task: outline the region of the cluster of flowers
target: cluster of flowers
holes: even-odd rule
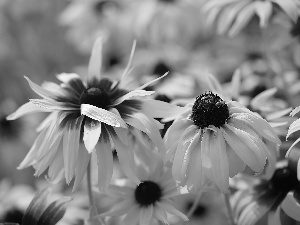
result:
[[[242,81],[241,70],[237,68],[227,89],[213,75],[206,73],[202,81],[206,91],[196,94],[197,98],[164,100],[152,90],[158,81],[168,78],[168,73],[139,86],[132,74],[132,64],[135,47],[134,43],[128,63],[123,73],[117,79],[103,75],[103,38],[98,38],[93,45],[86,79],[75,73],[64,73],[56,76],[61,83],[45,82],[40,86],[25,77],[33,91],[42,98],[32,99],[6,118],[13,120],[32,113],[45,112],[50,113],[37,129],[39,134],[27,155],[17,169],[22,169],[32,166],[37,177],[45,173],[48,182],[55,183],[65,180],[68,185],[73,181],[73,194],[80,189],[86,174],[90,206],[90,215],[87,223],[94,225],[115,223],[133,225],[164,224],[179,224],[190,219],[192,214],[196,212],[200,197],[206,191],[217,191],[224,194],[228,209],[228,223],[243,225],[253,225],[267,214],[269,224],[280,224],[282,210],[288,217],[300,222],[300,201],[299,197],[300,179],[299,151],[296,146],[300,138],[289,144],[286,159],[280,162],[284,138],[294,137],[296,132],[300,130],[300,119],[294,120],[286,114],[294,116],[300,111],[300,106],[286,103],[282,106],[276,98],[276,88],[267,89],[248,101],[239,93]],[[253,0],[211,0],[203,6],[210,22],[217,22],[218,33],[228,32],[231,37],[239,33],[256,13],[259,18],[261,27],[265,28],[278,7],[295,23],[298,17],[298,2],[293,0],[251,1]],[[186,215],[175,207],[174,198],[182,195],[195,195],[194,204]],[[93,195],[105,195],[112,199],[113,207],[99,213]],[[114,174],[114,152],[116,152],[120,167],[123,174],[116,178]],[[94,182],[91,170],[97,174],[97,189],[91,187]],[[272,67],[272,56],[266,53],[266,59]],[[287,101],[293,102],[289,92],[285,89]],[[91,169],[95,158],[97,165],[97,172]],[[163,1],[159,4],[175,4],[176,1]],[[258,178],[251,178],[253,174]]]

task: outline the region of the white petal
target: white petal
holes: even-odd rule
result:
[[[75,73],[63,73],[59,74],[56,76],[58,80],[59,80],[64,83],[68,83],[70,80],[75,79],[81,79],[79,75]]]
[[[262,92],[257,95],[252,99],[250,104],[254,109],[258,109],[265,105],[270,99],[270,98],[274,96],[277,91],[277,88],[270,88],[272,89],[268,89]]]
[[[88,81],[90,81],[94,78],[100,79],[100,76],[102,64],[102,48],[103,42],[102,38],[98,38],[95,42],[92,51],[91,56],[89,61],[88,72]]]
[[[86,174],[88,165],[90,161],[91,155],[86,150],[83,144],[80,144],[79,147],[77,161],[75,171],[75,178],[74,185],[72,191],[73,194],[78,189],[85,174]]]
[[[101,142],[100,142],[96,149],[97,158],[98,170],[98,186],[101,193],[104,193],[106,189],[107,189],[112,177],[113,171],[113,158],[111,146],[109,142],[107,143],[103,141]]]
[[[230,146],[227,146],[227,154],[229,165],[229,175],[231,178],[238,174],[240,172],[244,171],[246,166],[246,165],[238,155],[234,152]]]
[[[268,121],[280,118],[289,113],[292,109],[291,107],[286,109],[285,109],[271,113],[269,114],[265,117],[267,121]]]
[[[74,174],[77,161],[79,145],[80,137],[80,127],[74,128],[76,127],[72,127],[71,122],[68,127],[67,126],[64,132],[63,143],[63,156],[64,160],[65,174],[66,182],[69,184]],[[77,120],[83,119],[79,117]]]
[[[252,136],[248,133],[242,130],[232,127],[229,125],[226,126],[230,129],[225,128],[223,131],[223,135],[225,139],[227,142],[235,152],[253,171],[258,172],[262,172],[263,169],[265,165],[266,159],[259,158],[261,154],[260,150],[255,143],[255,142]]]
[[[131,79],[131,77],[129,77],[129,75],[131,71],[131,69],[130,69],[134,53],[136,45],[136,41],[134,41],[133,44],[130,55],[128,63],[121,77],[120,86],[123,87],[128,84]]]
[[[157,218],[157,219],[165,224],[168,224],[167,216],[166,212],[158,207],[155,207],[154,210],[154,217]]]
[[[56,94],[43,88],[31,81],[28,77],[24,76],[25,78],[28,82],[32,90],[42,97],[46,99],[51,99],[53,100],[56,96]]]
[[[168,75],[169,72],[166,72],[165,74],[149,82],[148,82],[145,84],[137,88],[137,89],[142,90],[140,89],[144,89],[150,85],[158,81]]]
[[[91,153],[94,149],[100,137],[101,133],[101,122],[95,121],[85,121],[84,129],[84,133],[83,140],[86,148],[89,153]]]
[[[40,99],[30,99],[30,103],[31,102],[36,105],[48,111],[56,111],[65,110],[70,111],[72,110],[77,111],[79,110],[79,106],[75,105],[76,104],[68,103],[66,104],[57,102],[52,100]]]
[[[218,128],[218,130],[215,138],[213,133],[210,137],[210,157],[212,164],[212,171],[215,182],[220,189],[224,194],[227,193],[229,185],[229,166],[227,154],[226,149],[225,141],[223,137],[222,133]]]
[[[228,33],[228,35],[232,37],[233,36],[237,35],[240,31],[240,30],[244,28],[244,27],[250,20],[254,14],[254,4],[249,4],[249,5],[245,7],[241,10],[236,18],[235,22],[234,23]]]
[[[120,216],[126,214],[135,204],[132,199],[128,199],[114,205],[110,210],[110,211],[102,213],[98,216],[96,216],[102,218],[100,217],[113,216]]]
[[[293,122],[290,126],[288,130],[288,132],[286,138],[286,139],[293,133],[299,130],[300,130],[300,118],[299,118]]]
[[[112,136],[113,141],[115,148],[117,152],[118,158],[123,171],[127,177],[137,184],[141,183],[140,182],[135,173],[135,165],[133,151],[129,146],[125,146],[119,139]]]
[[[127,128],[127,125],[125,121],[119,116],[115,114],[104,109],[99,108],[95,106],[87,104],[82,104],[81,107],[81,114],[89,117],[92,119],[105,123],[111,126]]]
[[[289,192],[286,197],[282,203],[281,206],[284,212],[290,217],[297,221],[300,221],[300,205],[294,197],[292,192]]]
[[[121,222],[121,224],[128,225],[136,225],[138,223],[139,219],[139,210],[138,205],[135,205],[130,208],[130,209],[127,213],[127,214]]]
[[[215,92],[220,95],[220,97],[224,99],[224,95],[223,88],[222,88],[220,83],[216,78],[215,76],[210,73],[206,73],[205,76],[206,80],[211,91]]]
[[[274,212],[269,212],[268,215],[268,225],[281,225],[281,220],[280,215],[281,207],[277,207],[276,211]]]
[[[27,102],[20,107],[13,113],[7,116],[6,119],[9,120],[14,120],[28,114],[39,112],[51,112],[51,110],[48,110],[44,108],[42,108],[36,105],[31,102]]]
[[[50,165],[48,171],[48,176],[46,177],[48,181],[52,183],[56,183],[63,179],[64,175],[64,164],[63,151],[57,151],[57,153],[53,161]]]
[[[112,106],[115,106],[120,104],[126,100],[133,98],[138,97],[148,96],[153,94],[155,93],[154,91],[138,90],[134,90],[124,95],[119,98],[114,102],[113,102]]]
[[[295,23],[297,22],[298,16],[298,10],[297,1],[291,0],[283,0],[285,1],[279,0],[271,0],[274,2],[278,4],[293,21]]]
[[[244,114],[242,113],[234,116],[234,120],[238,120],[242,122],[243,123],[245,123],[250,126],[260,135],[272,142],[279,144],[281,144],[281,142],[280,140],[273,129],[268,123],[267,121],[253,114],[246,113]]]
[[[139,219],[139,225],[149,225],[150,222],[152,218],[153,210],[153,205],[151,205],[147,207],[142,207],[140,208]]]
[[[154,119],[145,115],[141,113],[133,113],[135,114],[131,115],[131,118],[127,120],[127,123],[136,128],[146,133],[150,138],[155,145],[162,154],[164,155],[166,152],[165,146],[158,129],[155,125]]]
[[[272,13],[272,9],[273,7],[271,2],[267,1],[256,1],[255,4],[255,8],[256,12],[260,19],[260,26],[261,28],[265,28],[267,26],[268,22],[269,19]]]
[[[291,117],[292,115],[292,117],[296,115],[294,114],[297,114],[300,110],[300,106],[296,107],[295,110],[294,108],[290,114]]]
[[[142,111],[153,118],[170,118],[168,117],[174,118],[178,116],[188,110],[190,109],[186,107],[182,107],[172,104],[157,100],[147,99],[148,100],[143,100],[143,102]]]

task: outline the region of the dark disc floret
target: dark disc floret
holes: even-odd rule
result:
[[[109,96],[107,92],[101,88],[97,88],[93,87],[85,90],[81,95],[80,100],[80,104],[89,104],[98,107],[98,108],[107,109],[107,108],[111,103]]]
[[[270,181],[270,187],[278,192],[285,193],[287,194],[289,191],[294,190],[299,190],[300,186],[300,183],[297,178],[297,172],[292,170],[288,167],[284,167],[286,168],[280,168],[276,170],[271,180]]]
[[[141,206],[146,207],[150,205],[155,203],[155,202],[159,201],[162,195],[162,191],[160,187],[157,183],[150,181],[142,181],[138,186],[135,191],[135,198],[136,200]]]
[[[226,122],[229,118],[229,110],[227,104],[216,94],[211,93],[213,92],[205,92],[205,93],[197,97],[195,102],[192,108],[192,113],[190,118],[193,120],[194,124],[201,128],[202,129],[206,128],[211,125],[212,125],[219,128],[226,123]]]

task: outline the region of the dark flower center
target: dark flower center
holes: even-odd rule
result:
[[[300,184],[297,178],[297,172],[290,169],[291,168],[285,167],[287,168],[281,168],[276,170],[271,180],[270,181],[271,188],[279,192],[285,192],[287,193],[292,190],[298,189],[300,186]]]
[[[217,95],[212,93],[213,92],[207,92],[197,97],[192,109],[191,119],[193,120],[194,124],[201,128],[201,129],[206,128],[210,125],[212,125],[219,128],[229,119],[229,112],[228,107],[224,101]]]
[[[24,213],[20,210],[16,208],[13,208],[11,209],[5,213],[1,219],[0,217],[0,222],[15,223],[23,224],[22,223],[22,221]]]
[[[298,37],[298,38],[300,42],[300,19],[298,16],[297,23],[291,28],[290,32],[293,37]]]
[[[141,183],[140,183],[136,189],[135,192],[135,198],[138,203],[142,206],[146,206],[145,207],[155,203],[157,201],[159,201],[162,195],[162,191],[159,185],[151,181],[145,181]]]
[[[89,104],[98,107],[98,108],[107,109],[107,108],[111,103],[109,96],[107,92],[101,88],[96,88],[92,87],[85,90],[81,95],[80,100],[80,104]]]
[[[154,67],[153,70],[153,74],[160,76],[164,75],[166,72],[170,72],[170,73],[172,72],[170,67],[164,62],[163,61],[159,61]]]

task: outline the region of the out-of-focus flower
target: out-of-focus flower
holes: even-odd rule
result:
[[[270,180],[261,180],[243,189],[236,192],[233,196],[232,200],[235,218],[238,225],[254,225],[266,215],[268,216],[268,224],[281,224],[281,216],[282,211],[289,217],[300,222],[299,212],[300,208],[299,199],[299,190],[300,184],[297,178],[296,168],[294,164],[289,164],[285,161],[278,162],[277,168],[273,176]],[[284,222],[282,224],[288,224]]]
[[[129,19],[129,25],[134,29],[134,33],[142,40],[145,40],[147,43],[159,45],[164,44],[177,44],[190,46],[193,41],[195,41],[200,30],[204,28],[204,23],[201,28],[201,23],[203,20],[201,17],[200,7],[203,1],[199,0],[195,1],[187,0],[143,0],[145,1],[134,0],[127,12]]]
[[[204,6],[204,10],[207,15],[207,22],[210,24],[216,21],[217,25],[217,31],[219,34],[223,33],[227,33],[231,36],[237,35],[248,23],[256,14],[259,17],[260,25],[263,28],[267,26],[271,17],[276,11],[276,6],[279,6],[280,9],[285,12],[292,21],[296,22],[299,14],[298,9],[298,5],[297,0],[288,0],[284,1],[280,0],[269,0],[265,1],[257,0],[211,0]]]
[[[188,222],[185,223],[188,225],[194,225],[198,224],[205,225],[218,225],[222,224],[226,225],[228,219],[226,215],[226,208],[225,204],[224,197],[221,193],[211,191],[202,193],[199,201],[195,210],[191,215]],[[175,202],[175,206],[181,211],[186,214],[189,212],[194,203],[196,196],[192,194],[182,194],[174,198]],[[174,223],[171,220],[171,224],[183,224],[181,223]]]
[[[86,171],[92,152],[96,152],[98,164],[98,181],[99,189],[104,191],[107,187],[112,176],[113,167],[112,144],[116,149],[121,166],[126,176],[138,184],[139,180],[134,173],[133,151],[127,147],[128,143],[127,136],[130,132],[129,128],[133,127],[146,133],[162,153],[166,150],[159,131],[163,126],[153,118],[174,117],[178,114],[183,112],[183,108],[160,101],[144,98],[155,92],[142,90],[154,81],[152,81],[133,90],[128,90],[127,86],[132,79],[129,74],[133,51],[129,63],[124,72],[120,81],[115,81],[101,76],[101,56],[102,40],[98,39],[93,48],[88,69],[88,78],[86,83],[76,74],[61,74],[56,77],[63,82],[59,85],[47,81],[43,86],[39,86],[27,78],[30,87],[44,99],[32,99],[7,118],[10,120],[15,119],[30,113],[39,112],[52,112],[41,124],[37,130],[40,132],[28,154],[20,165],[19,170],[33,165],[36,171],[35,175],[40,176],[48,167],[48,178],[50,182],[57,182],[65,178],[69,184],[75,174],[74,190],[78,187]]]
[[[131,1],[105,0],[73,0],[66,8],[62,13],[59,18],[59,23],[64,26],[68,27],[67,33],[67,37],[74,45],[79,50],[84,53],[88,54],[95,41],[99,35],[103,36],[105,40],[111,38],[111,33],[113,29],[115,29],[118,23],[122,22],[121,16],[126,7]]]
[[[18,185],[12,186],[12,184],[7,180],[5,179],[0,182],[0,222],[8,222],[17,223],[21,224],[24,213],[34,195],[34,191],[30,186],[22,185]]]
[[[114,182],[114,184],[110,185],[106,193],[110,197],[119,201],[107,212],[101,213],[98,217],[120,217],[120,224],[133,225],[139,224],[142,225],[155,224],[159,221],[168,224],[168,213],[177,217],[187,222],[188,218],[174,207],[173,197],[180,194],[175,182],[172,177],[171,171],[169,167],[165,167],[161,158],[156,152],[154,152],[146,146],[142,146],[141,143],[136,146],[147,149],[136,149],[138,153],[144,152],[144,156],[136,160],[136,169],[141,183],[137,185],[128,179],[118,180]]]
[[[223,193],[228,192],[229,178],[244,170],[247,164],[254,172],[260,174],[264,169],[269,152],[264,140],[277,144],[281,142],[267,121],[235,101],[224,101],[218,95],[211,92],[207,92],[197,97],[193,105],[187,105],[187,111],[180,115],[169,128],[165,136],[165,141],[167,150],[166,157],[166,161],[174,156],[172,170],[174,178],[182,186],[187,185],[188,190],[196,193],[200,190],[210,181],[216,184]]]

